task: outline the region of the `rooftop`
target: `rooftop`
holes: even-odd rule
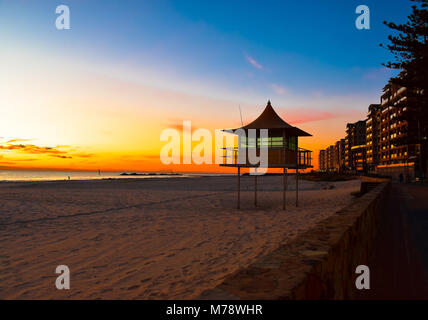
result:
[[[264,110],[259,117],[252,122],[240,128],[224,130],[228,132],[234,131],[240,129],[246,130],[255,129],[268,129],[276,131],[285,131],[288,135],[295,136],[312,136],[312,135],[300,129],[289,124],[282,119],[276,112],[273,108],[270,101],[268,101],[267,105]]]

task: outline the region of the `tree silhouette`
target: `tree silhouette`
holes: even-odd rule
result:
[[[407,88],[407,99],[406,104],[408,111],[404,113],[400,116],[401,120],[406,120],[408,124],[405,139],[396,139],[397,145],[412,144],[420,144],[421,148],[421,152],[419,160],[421,168],[426,173],[428,153],[428,76],[428,45],[427,41],[428,35],[428,0],[411,0],[417,4],[412,6],[412,12],[408,17],[408,21],[404,24],[396,24],[393,22],[384,21],[384,24],[399,34],[388,36],[389,44],[380,46],[388,49],[394,57],[394,60],[382,64],[391,69],[401,70],[398,76],[391,79],[391,83],[403,86]]]

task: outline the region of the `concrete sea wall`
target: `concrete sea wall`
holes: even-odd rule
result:
[[[379,217],[385,203],[390,186],[390,181],[384,181],[350,205],[322,221],[315,227],[299,236],[292,241],[280,247],[247,268],[239,270],[226,278],[223,283],[213,289],[207,290],[201,295],[199,299],[351,299],[356,295],[355,280],[358,275],[355,272],[357,266],[366,264],[379,226]]]

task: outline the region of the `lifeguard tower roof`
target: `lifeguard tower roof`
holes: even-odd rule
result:
[[[289,124],[282,119],[275,111],[272,106],[269,100],[264,110],[259,117],[247,125],[240,128],[224,130],[226,132],[231,132],[240,129],[248,130],[251,129],[267,129],[275,131],[285,131],[288,136],[312,136],[312,135],[300,129]]]

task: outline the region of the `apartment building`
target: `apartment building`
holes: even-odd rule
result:
[[[345,137],[325,150],[324,162],[326,170],[333,171],[367,172],[373,172],[397,178],[401,175],[410,178],[426,175],[428,163],[427,156],[422,153],[421,143],[428,138],[421,136],[421,128],[428,125],[419,119],[420,107],[417,102],[420,91],[412,91],[389,82],[383,89],[380,104],[371,104],[368,108],[367,119],[347,124]]]
[[[385,86],[381,99],[379,122],[379,136],[378,165],[376,169],[379,173],[395,176],[401,174],[411,177],[415,175],[415,166],[420,158],[420,144],[416,143],[420,124],[413,120],[410,124],[406,113],[413,111],[409,107],[408,103],[410,99],[407,88],[390,83]]]
[[[326,150],[320,150],[319,155],[319,170],[321,171],[325,171],[327,170],[326,165]]]
[[[338,158],[339,156],[338,163],[338,170],[341,172],[345,170],[345,152],[346,148],[345,139],[341,139],[337,142],[338,146]]]
[[[326,167],[327,171],[333,171],[334,168],[333,164],[334,152],[334,146],[332,145],[326,149]]]
[[[380,149],[379,142],[380,138],[380,134],[381,104],[371,104],[368,109],[366,124],[366,162],[368,171],[375,172],[376,167],[379,163],[379,153]]]
[[[357,167],[357,159],[359,164],[362,163],[360,158],[366,154],[361,150],[366,147],[366,120],[362,120],[354,123],[348,123],[347,125],[345,143],[345,166],[348,170],[355,171],[364,169],[359,165]]]

